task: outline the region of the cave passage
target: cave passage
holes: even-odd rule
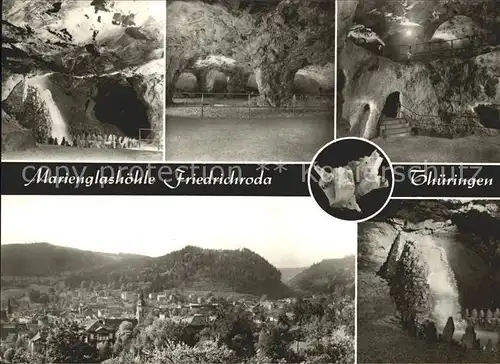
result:
[[[390,118],[397,118],[398,116],[401,104],[400,101],[400,92],[392,92],[387,98],[384,107],[382,111],[382,114]]]
[[[147,129],[151,129],[147,114],[147,108],[139,98],[135,91],[131,86],[122,84],[116,81],[110,82],[109,81],[98,85],[98,91],[95,100],[96,104],[94,110],[96,118],[101,122],[111,124],[116,126],[123,132],[125,136],[139,139],[140,128]],[[149,136],[150,130],[144,130],[140,133],[142,138]]]
[[[478,105],[474,110],[478,116],[481,123],[484,127],[489,128],[500,129],[500,110],[492,106],[486,105]]]
[[[214,78],[213,81],[212,92],[215,93],[222,93],[220,94],[226,93],[227,89],[227,79],[225,74],[221,73],[217,73]]]

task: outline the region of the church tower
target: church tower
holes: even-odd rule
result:
[[[139,324],[144,318],[145,314],[146,304],[144,298],[143,292],[141,291],[138,298],[137,302],[136,313],[136,318]]]

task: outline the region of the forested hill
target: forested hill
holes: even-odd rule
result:
[[[231,250],[214,250],[188,246],[180,250],[155,258],[142,256],[105,254],[79,250],[42,243],[34,244],[2,245],[2,276],[41,277],[59,277],[69,287],[76,288],[93,283],[98,283],[111,289],[142,290],[146,292],[157,292],[175,288],[208,291],[233,292],[260,296],[264,295],[277,298],[290,295],[290,289],[281,282],[281,272],[259,255],[247,249]]]
[[[295,289],[316,293],[331,293],[335,292],[346,293],[354,297],[355,289],[355,256],[347,256],[340,259],[327,259],[313,265],[297,275],[289,282],[290,286]]]
[[[125,254],[116,254],[100,253],[53,245],[46,243],[32,243],[28,244],[10,244],[1,246],[1,276],[24,276],[24,277],[37,276],[41,277],[48,276],[54,276],[66,273],[78,271],[84,269],[90,269],[138,260],[142,261],[148,259],[148,257]]]
[[[182,288],[197,288],[205,290],[220,290],[257,295],[266,295],[276,297],[280,297],[288,294],[288,289],[281,281],[281,273],[264,258],[248,249],[230,250],[218,250],[204,249],[192,246],[188,246],[183,249],[158,258],[146,267],[143,273],[146,280],[152,282],[152,290],[158,290],[177,287]]]

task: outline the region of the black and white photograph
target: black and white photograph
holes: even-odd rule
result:
[[[2,363],[96,363],[119,364],[142,363],[159,364],[171,363],[194,364],[232,363],[250,364],[289,363],[355,363],[355,284],[356,226],[332,218],[318,210],[310,198],[229,197],[63,196],[2,196],[1,269],[1,336],[0,355]]]
[[[166,78],[167,97],[166,116],[166,161],[268,161],[301,162],[310,161],[319,148],[334,138],[335,12],[335,0],[205,0],[201,1],[173,1],[167,3]]]
[[[165,60],[166,0],[119,1],[97,0],[67,0],[63,1],[29,0],[8,0],[2,2],[2,160],[92,161],[125,160],[143,161],[164,160]]]
[[[413,200],[392,200],[384,211],[370,221],[359,224],[358,232],[357,317],[357,363],[498,363],[500,358],[500,200]]]
[[[350,137],[337,139],[321,149],[315,157],[310,168],[308,178],[308,185],[311,196],[325,212],[338,219],[356,222],[368,220],[382,210],[389,201],[393,190],[395,177],[391,164],[384,152],[374,144],[364,139]]]
[[[461,0],[338,0],[337,69],[337,136],[356,136],[374,140],[394,162],[462,162],[491,163],[500,161],[500,5],[498,0],[465,1]]]

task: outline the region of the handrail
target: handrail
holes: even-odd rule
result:
[[[442,40],[431,41],[416,43],[410,45],[402,43],[394,44],[391,45],[398,47],[403,46],[416,46],[428,44],[445,43],[463,40],[466,39],[478,39],[476,38],[495,36],[496,38],[496,33],[492,32],[491,33],[479,34],[475,34],[459,38],[455,38],[447,40],[442,39]]]
[[[405,106],[401,104],[400,103],[401,108],[402,108],[408,111],[416,116],[421,117],[427,117],[438,118],[441,120],[442,120],[441,116],[437,115],[432,115],[420,114]],[[479,119],[478,117],[470,116],[472,115],[462,114],[456,114],[452,115],[452,116],[468,118],[473,119]]]
[[[176,90],[173,94],[174,98],[177,95],[200,95],[198,96],[204,95],[208,96],[213,95],[217,95],[238,96],[247,96],[256,97],[261,95],[258,93],[239,93],[217,92],[198,92],[186,91]],[[331,97],[336,96],[332,93],[300,93],[302,94],[295,93],[294,95],[298,97],[303,96],[326,97]]]
[[[479,34],[446,40],[440,40],[410,44],[396,44],[388,45],[382,49],[382,56],[393,59],[397,61],[405,55],[405,50],[409,50],[411,53],[411,58],[417,58],[426,55],[432,55],[447,54],[450,52],[457,52],[472,49],[476,47],[481,46],[497,44],[499,42],[496,42],[497,37],[496,33],[488,33],[484,34]],[[469,44],[458,46],[459,42],[466,39],[470,40]],[[440,47],[444,44],[449,44],[451,48],[444,49]],[[475,44],[474,41],[478,39],[483,40],[482,44]]]

